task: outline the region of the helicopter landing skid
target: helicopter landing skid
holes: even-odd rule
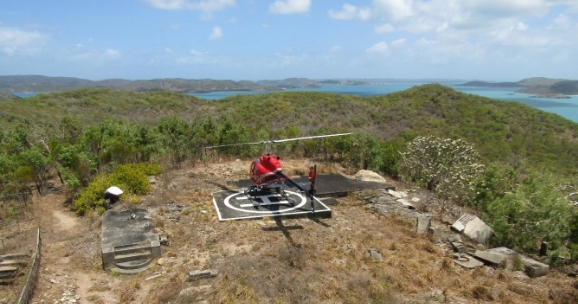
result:
[[[259,198],[263,196],[268,196],[273,195],[279,197],[280,200],[288,202],[292,206],[296,205],[294,199],[287,195],[286,191],[280,187],[276,187],[272,188],[273,187],[256,186],[252,186],[242,192],[253,204],[257,208],[260,204],[258,201]]]

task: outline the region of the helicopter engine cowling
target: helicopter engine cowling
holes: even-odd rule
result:
[[[262,155],[259,159],[252,162],[250,173],[251,180],[257,185],[261,185],[277,181],[284,180],[284,175],[277,175],[282,172],[282,166],[279,160],[279,157],[274,154],[268,153]]]

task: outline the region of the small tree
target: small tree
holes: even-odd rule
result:
[[[484,166],[478,163],[479,155],[470,144],[460,139],[443,139],[433,136],[419,136],[407,145],[405,152],[401,153],[401,160],[399,164],[399,174],[401,178],[409,182],[414,183],[436,193],[439,197],[465,203],[469,203],[474,196],[475,192],[474,182],[483,172]]]
[[[562,181],[550,174],[535,171],[531,173],[522,184],[517,187],[514,192],[510,192],[488,204],[484,213],[484,219],[491,225],[495,232],[493,244],[533,251],[537,249],[542,241],[548,242],[551,249],[556,249],[565,244],[570,232],[570,241],[572,241],[571,213],[571,207],[565,198],[566,194],[561,188]]]

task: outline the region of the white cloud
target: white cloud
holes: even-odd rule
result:
[[[223,33],[222,29],[218,26],[214,27],[213,27],[212,31],[208,39],[211,40],[217,40],[222,38],[224,34]]]
[[[380,42],[376,44],[365,50],[368,52],[371,53],[377,53],[384,54],[388,52],[388,47],[387,43],[383,42]]]
[[[348,4],[344,4],[341,11],[334,11],[330,9],[328,13],[332,19],[345,20],[357,18],[363,20],[369,20],[371,17],[371,11],[368,7],[358,8],[352,5]]]
[[[413,15],[414,15],[413,2],[412,0],[374,0],[373,3],[374,9],[378,12],[387,15],[387,17],[393,20],[403,20]]]
[[[388,23],[387,23],[380,26],[376,26],[375,28],[375,32],[378,34],[391,32],[395,31],[395,27],[392,25]]]
[[[117,50],[113,49],[108,49],[102,54],[102,58],[106,60],[115,60],[121,57],[121,53]]]
[[[48,36],[37,31],[27,31],[16,28],[0,26],[0,49],[5,53],[9,55],[14,55],[18,53],[23,53],[30,54],[38,52],[40,48],[46,43]]]
[[[518,23],[515,28],[516,30],[520,31],[524,31],[528,29],[528,26],[522,22],[518,22]]]
[[[264,28],[270,28],[270,25],[266,23],[262,23],[262,25],[260,25]]]
[[[73,60],[78,60],[85,61],[93,63],[102,63],[108,61],[120,59],[122,55],[120,51],[111,48],[107,49],[103,52],[94,50],[84,50],[83,47],[82,53],[78,53],[70,58]]]
[[[84,47],[84,45],[79,43],[80,44],[75,45],[78,47]]]
[[[165,51],[168,53],[173,53],[173,51],[169,48],[167,48],[169,47],[165,48]]]
[[[396,40],[391,43],[392,46],[400,46],[405,44],[406,43],[406,39],[405,38],[401,38]]]
[[[184,9],[186,8],[187,2],[186,0],[144,0],[149,3],[153,6],[153,7],[161,9],[173,10]]]
[[[212,13],[217,11],[222,10],[228,7],[237,5],[235,0],[203,0],[199,1],[181,0],[144,0],[154,7],[159,9],[172,10],[197,10],[203,12],[203,19],[208,19],[212,17]]]
[[[311,4],[311,0],[277,0],[269,6],[269,12],[275,14],[285,14],[306,13],[309,11]]]
[[[340,50],[341,50],[341,46],[337,45],[336,46],[332,46],[330,50],[332,52],[336,52]]]
[[[191,49],[190,53],[194,55],[199,56],[203,54],[201,52],[194,50],[196,49]]]
[[[181,24],[173,24],[169,25],[169,28],[174,31],[176,31],[180,29],[181,28]]]

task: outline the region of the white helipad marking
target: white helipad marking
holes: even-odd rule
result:
[[[283,197],[282,196],[278,194],[271,194],[273,195],[263,196],[259,196],[259,198],[262,202],[263,203],[258,203],[244,204],[238,205],[241,207],[252,207],[257,206],[278,205],[290,205],[289,201],[285,200],[279,200]],[[279,199],[276,201],[272,201],[269,199],[273,197]],[[249,198],[245,197],[243,198],[247,199]],[[239,198],[236,199],[239,200]]]
[[[253,207],[253,204],[243,204],[238,207],[231,205],[230,199],[243,193],[236,193],[229,196],[224,199],[224,203],[228,208],[239,211],[248,213],[267,214],[275,214],[287,212],[297,209],[301,207],[306,204],[307,200],[304,196],[298,193],[290,191],[284,191],[287,193],[292,194],[296,196],[301,197],[301,203],[291,208],[283,209],[282,210],[268,211],[270,210],[264,211],[238,208],[241,207]],[[269,202],[268,205],[279,205],[279,202],[273,203],[267,198],[263,199],[268,196],[258,196],[265,202]],[[285,202],[287,201],[282,201]],[[259,204],[262,205],[264,204]]]

